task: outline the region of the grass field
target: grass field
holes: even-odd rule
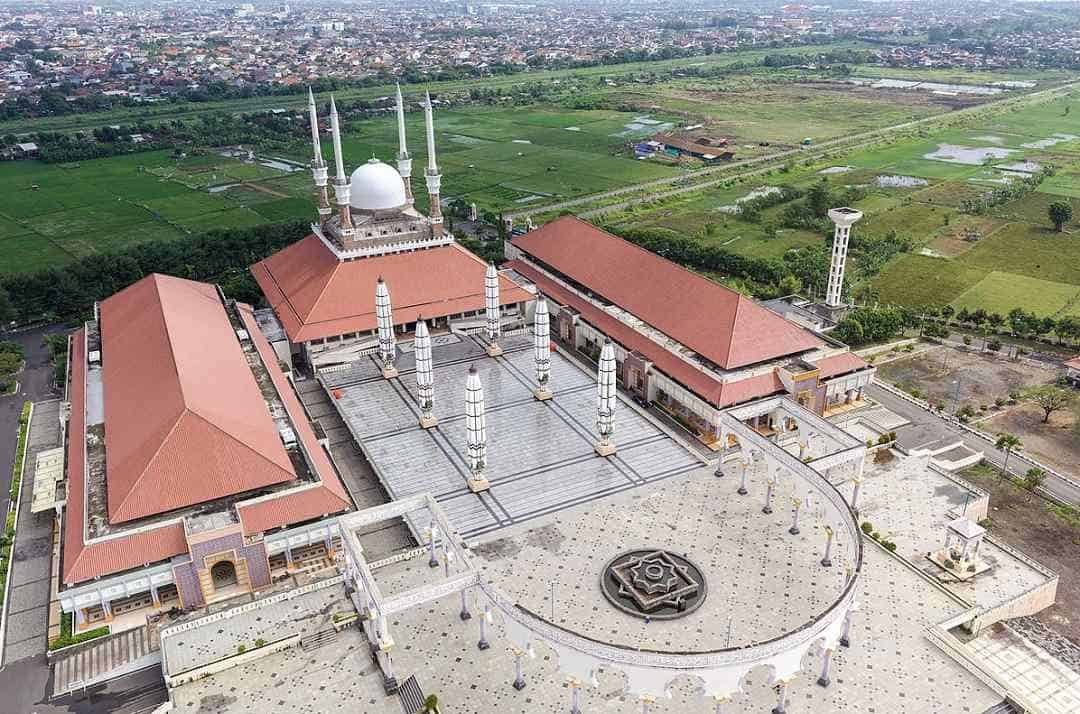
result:
[[[989,312],[1005,315],[1018,305],[1039,316],[1057,315],[1063,308],[1080,295],[1080,286],[1028,277],[994,270],[951,302],[955,307],[973,310],[981,308]]]
[[[0,190],[6,198],[0,202],[0,250],[4,251],[0,272],[25,272],[63,264],[76,258],[137,242],[171,239],[216,228],[247,227],[311,216],[313,206],[309,198],[296,197],[297,190],[282,181],[289,177],[281,171],[256,164],[248,164],[215,154],[199,155],[177,161],[167,150],[87,161],[76,164],[44,164],[36,161],[0,163]],[[248,182],[212,193],[207,189],[240,181]]]

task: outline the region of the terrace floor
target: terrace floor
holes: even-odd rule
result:
[[[418,426],[412,353],[406,349],[398,360],[399,377],[383,380],[377,363],[372,358],[342,371],[325,373],[326,387],[353,437],[360,445],[393,500],[430,491],[463,536],[471,537],[575,505],[691,471],[703,465],[701,458],[621,396],[616,416],[616,455],[605,459],[595,454],[595,377],[559,353],[552,353],[551,384],[556,397],[544,402],[535,401],[531,336],[508,337],[501,340],[504,356],[489,358],[478,340],[447,334],[433,348],[436,427],[425,431]],[[465,452],[465,379],[472,364],[479,372],[485,395],[489,491],[478,495],[468,491]]]

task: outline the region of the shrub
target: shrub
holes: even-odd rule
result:
[[[873,532],[873,528],[871,522],[865,520],[860,527],[863,533],[868,535]]]
[[[266,643],[266,641],[265,640],[261,638],[257,638],[254,642],[255,648],[259,648],[263,647]]]
[[[890,436],[888,433],[884,433],[879,436],[879,437],[876,443],[880,445],[890,443]]]
[[[240,644],[237,648],[237,654],[242,654],[246,651],[246,647],[244,644]]]
[[[996,398],[994,403],[996,407],[1000,408],[1005,405],[1007,400],[1003,398],[999,397],[997,398]]]
[[[896,552],[897,546],[895,542],[888,541],[883,543],[883,546],[890,552]]]
[[[956,564],[951,558],[946,558],[943,563],[944,566],[949,569],[955,569]]]
[[[972,342],[972,338],[968,335],[964,335],[963,338],[963,344],[966,346],[970,346]]]

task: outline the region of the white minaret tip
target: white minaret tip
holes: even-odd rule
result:
[[[398,126],[399,142],[399,159],[406,159],[408,156],[405,127],[405,120],[404,103],[399,84],[396,89],[396,109]]]
[[[312,141],[314,163],[316,167],[323,165],[323,159],[321,149],[321,144],[318,121],[317,108],[311,88],[309,86],[309,117]]]
[[[331,108],[330,112],[331,128],[335,159],[336,179],[339,184],[343,184],[347,182],[344,166],[343,156],[341,146],[340,121],[334,96],[331,95],[330,100]]]
[[[433,108],[429,92],[426,92],[424,108],[425,112],[425,122],[426,136],[428,159],[427,172],[430,176],[439,174],[436,156],[433,121]]]

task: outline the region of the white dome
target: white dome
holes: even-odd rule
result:
[[[379,210],[403,207],[407,201],[403,180],[396,169],[372,157],[372,159],[355,169],[351,176],[350,205],[356,210]]]

